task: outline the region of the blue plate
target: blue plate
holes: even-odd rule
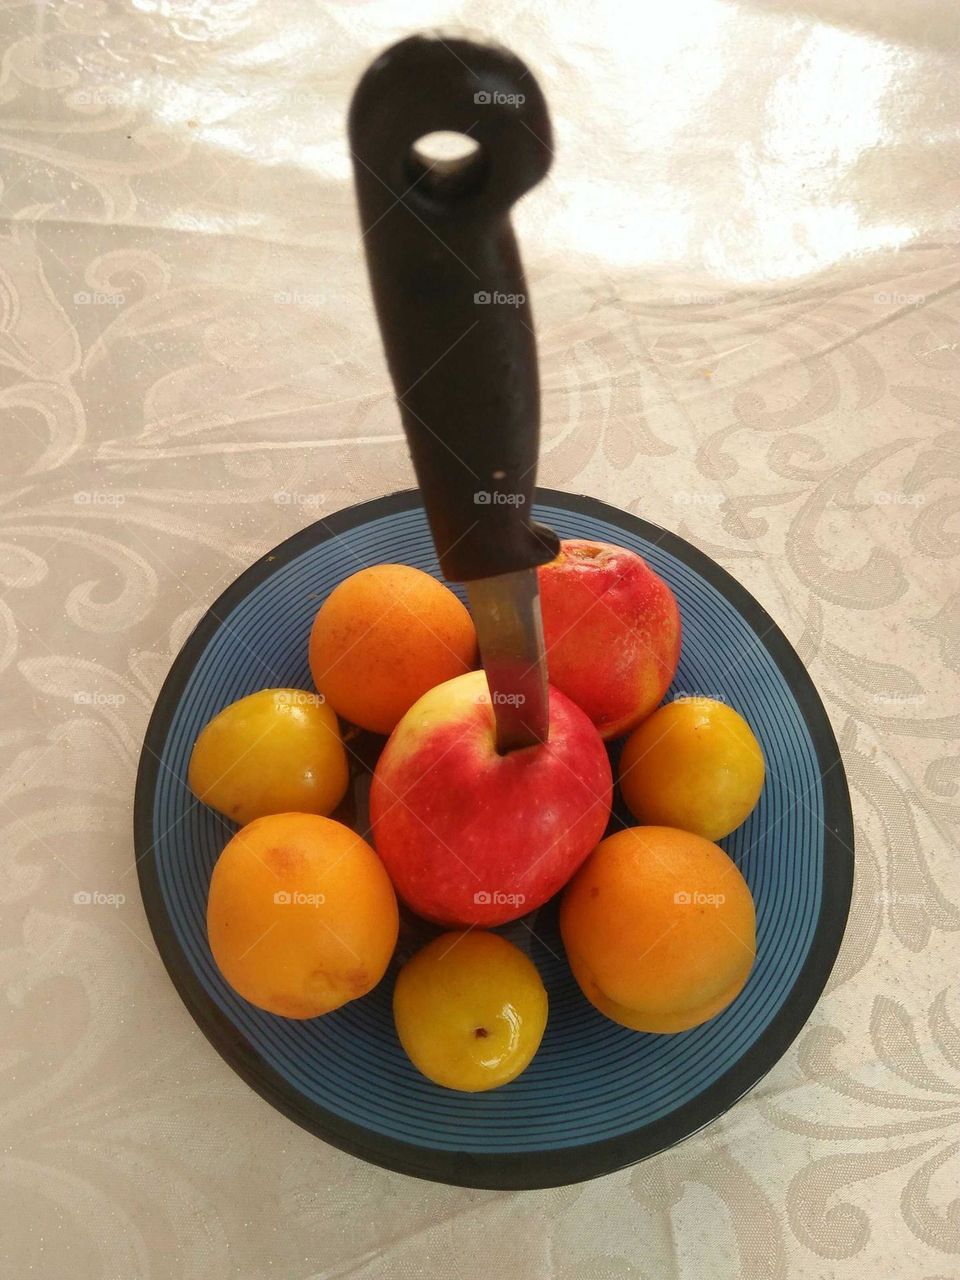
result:
[[[205,904],[212,867],[234,827],[192,797],[185,780],[191,747],[202,726],[226,704],[266,686],[310,687],[307,639],[317,606],[344,576],[372,563],[403,562],[440,575],[418,492],[402,493],[342,511],[296,534],[247,570],[215,603],[186,642],[165,682],[147,732],[137,781],[135,839],[142,896],[159,951],[182,998],[211,1042],[238,1073],[280,1111],[327,1141],[378,1165],[439,1181],[488,1188],[535,1188],[596,1177],[648,1156],[688,1136],[724,1112],[769,1070],[800,1031],[824,987],[842,938],[852,892],[853,836],[848,791],[834,735],[813,684],[787,639],[748,593],[713,561],[678,537],[594,499],[540,489],[536,515],[562,535],[615,542],[639,553],[672,586],[683,620],[683,653],[669,697],[697,693],[722,698],[746,717],[761,743],[769,771],[759,805],[744,825],[722,842],[751,887],[757,910],[757,960],[745,990],[724,1013],[697,1029],[668,1037],[631,1032],[601,1017],[581,995],[564,959],[554,902],[501,931],[531,954],[549,991],[550,1015],[541,1050],[520,1079],[488,1094],[470,1095],[443,1090],[420,1076],[403,1054],[392,1026],[391,1001],[396,969],[435,929],[405,914],[398,951],[388,975],[370,995],[320,1019],[292,1022],[261,1011],[237,997],[219,976],[205,935]],[[610,829],[633,824],[623,810],[614,813]]]

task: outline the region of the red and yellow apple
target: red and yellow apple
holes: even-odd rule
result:
[[[448,926],[497,925],[516,918],[545,902],[569,880],[602,836],[610,811],[612,783],[610,766],[603,743],[587,715],[555,688],[549,692],[550,729],[547,743],[498,754],[494,713],[484,672],[476,670],[450,680],[424,694],[400,720],[377,763],[371,787],[370,806],[374,842],[398,893],[416,913]]]
[[[586,712],[605,740],[629,732],[657,708],[673,677],[680,657],[681,625],[678,604],[669,586],[634,552],[611,544],[577,539],[562,541],[559,556],[539,570],[542,613],[550,682]]]

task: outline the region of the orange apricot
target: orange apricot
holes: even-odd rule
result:
[[[650,1032],[679,1032],[699,1025],[726,1008],[744,987],[755,957],[755,911],[750,891],[737,867],[721,848],[698,835],[670,828],[649,826],[622,830],[601,842],[568,886],[560,908],[561,931],[571,968],[585,996],[606,1016],[632,1029]]]
[[[213,871],[207,907],[208,938],[213,956],[226,981],[244,998],[262,1009],[297,1020],[322,1015],[368,992],[381,980],[394,950],[398,932],[398,911],[394,891],[382,863],[369,845],[351,829],[328,818],[312,814],[288,813],[261,817],[241,829],[225,847]]]
[[[325,601],[316,615],[310,638],[309,661],[315,686],[342,717],[368,730],[387,735],[416,700],[432,688],[469,670],[476,662],[476,635],[469,612],[448,588],[428,574],[406,565],[384,564],[364,569],[339,584]]]

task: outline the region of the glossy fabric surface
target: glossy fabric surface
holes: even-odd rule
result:
[[[7,3],[0,14],[0,410],[0,638],[6,1107],[3,1236],[11,1276],[169,1280],[445,1276],[455,1258],[459,1280],[621,1280],[625,1277],[948,1277],[958,1268],[955,1131],[960,1011],[954,984],[960,892],[956,874],[958,646],[958,304],[960,35],[950,1],[680,0],[676,3],[312,3],[307,0],[67,0],[54,5]],[[211,1050],[173,989],[147,930],[133,868],[130,821],[136,760],[150,711],[175,652],[206,607],[252,560],[316,517],[413,482],[371,312],[353,205],[344,118],[354,81],[377,51],[413,29],[456,23],[497,36],[530,62],[549,100],[558,148],[552,173],[517,212],[542,357],[544,485],[593,494],[684,535],[739,578],[797,645],[829,710],[845,759],[858,826],[858,879],[847,939],[828,991],[796,1044],[753,1094],[706,1131],[633,1170],[562,1190],[513,1195],[429,1186],[369,1166],[317,1141],[269,1108]]]

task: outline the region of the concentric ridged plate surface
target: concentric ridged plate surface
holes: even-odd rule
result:
[[[390,1003],[396,967],[431,931],[407,917],[394,966],[374,993],[326,1017],[298,1023],[263,1013],[233,994],[219,976],[206,943],[204,917],[210,872],[233,828],[193,798],[185,783],[190,749],[200,729],[223,705],[265,686],[311,686],[306,641],[318,604],[343,577],[368,564],[402,561],[440,576],[418,493],[404,493],[343,511],[301,532],[251,567],[214,605],[184,646],[162,690],[145,742],[137,788],[136,841],[142,893],[158,947],[186,1004],[223,1057],[276,1107],[323,1138],[378,1164],[438,1180],[489,1187],[533,1187],[569,1182],[611,1171],[676,1142],[723,1112],[773,1065],[802,1027],[825,983],[842,937],[851,891],[853,838],[847,789],[835,741],[820,701],[798,657],[766,614],[725,571],[677,537],[592,499],[541,490],[536,515],[563,535],[615,542],[637,551],[669,582],[679,600],[684,630],[682,660],[668,699],[681,693],[719,696],[746,716],[761,742],[769,770],[761,801],[746,823],[722,843],[740,867],[757,901],[758,959],[745,991],[725,1013],[698,1029],[674,1036],[637,1035],[602,1018],[581,996],[563,958],[554,903],[503,931],[532,955],[549,990],[550,1016],[542,1048],[520,1080],[490,1093],[472,1096],[443,1090],[420,1077],[402,1053],[393,1029]]]

